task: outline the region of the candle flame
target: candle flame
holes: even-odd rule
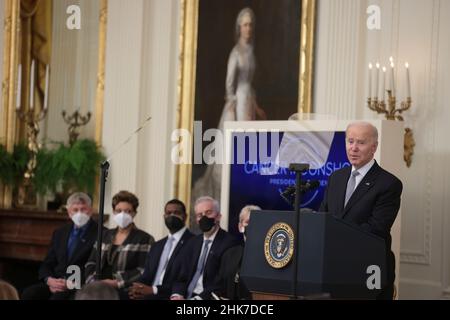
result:
[[[384,65],[382,69],[384,73],[385,71],[386,73],[386,67]]]
[[[409,63],[407,61],[405,64],[406,69],[407,68],[409,68]]]

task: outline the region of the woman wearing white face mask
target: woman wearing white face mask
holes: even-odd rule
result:
[[[152,236],[136,227],[133,221],[139,205],[139,200],[135,195],[127,191],[121,191],[112,198],[113,220],[117,224],[117,228],[106,231],[103,236],[101,268],[102,272],[100,280],[120,290],[125,295],[125,290],[142,275],[144,268],[146,256],[154,239]],[[96,271],[97,244],[95,245],[86,266],[86,283],[93,282],[96,278],[95,269]]]

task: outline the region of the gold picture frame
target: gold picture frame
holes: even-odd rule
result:
[[[19,48],[20,20],[20,0],[5,0],[4,9],[4,22],[3,26],[4,40],[3,72],[2,87],[2,103],[3,107],[0,116],[1,126],[0,139],[8,151],[12,151],[19,138],[20,126],[16,113],[15,99],[17,92],[17,76],[18,60],[20,56]],[[99,0],[99,16],[98,61],[95,97],[95,134],[94,139],[99,146],[102,142],[103,116],[104,104],[105,70],[106,37],[107,23],[108,0]],[[9,208],[12,206],[12,189],[0,185],[0,207]],[[98,188],[97,187],[92,200],[95,205],[98,201]]]
[[[193,132],[195,108],[197,53],[198,39],[199,12],[200,0],[180,0],[180,6],[181,26],[179,42],[180,51],[179,60],[179,66],[177,92],[178,96],[177,125],[178,129],[184,129]],[[313,65],[316,4],[317,0],[297,0],[301,2],[300,27],[300,56],[298,80],[298,112],[307,113],[312,112]],[[176,167],[174,187],[174,195],[185,203],[188,208],[190,208],[192,177],[192,164],[181,164]]]

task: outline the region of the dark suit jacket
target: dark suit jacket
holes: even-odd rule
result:
[[[219,271],[223,253],[228,249],[239,244],[240,240],[222,229],[219,230],[211,246],[206,262],[203,274],[203,285],[204,291],[199,295],[203,299],[211,299],[211,292],[219,292],[224,291],[220,282]],[[200,234],[191,239],[182,252],[182,256],[180,257],[181,269],[176,281],[174,284],[172,293],[182,295],[186,297],[189,284],[195,274],[198,262],[201,252],[203,244],[203,234]]]
[[[162,299],[168,299],[171,293],[173,284],[180,270],[180,263],[175,263],[178,257],[179,259],[179,254],[182,249],[194,235],[187,229],[186,229],[174,250],[167,264],[166,270],[164,274],[163,280],[161,285],[157,286],[158,292],[155,298]],[[137,281],[147,285],[152,286],[155,279],[161,256],[168,238],[167,236],[153,244],[147,256],[143,276]]]
[[[96,222],[91,219],[88,223],[86,231],[78,244],[75,248],[70,260],[67,256],[67,245],[70,233],[74,223],[70,223],[59,228],[53,233],[50,249],[47,256],[41,265],[39,271],[39,280],[43,280],[48,277],[61,278],[66,278],[66,276],[71,276],[66,274],[67,267],[71,265],[77,265],[80,267],[82,277],[84,274],[84,267],[88,259],[97,236],[97,230],[98,226]]]
[[[321,206],[320,211],[330,212],[337,217],[356,225],[365,230],[381,237],[385,239],[388,257],[387,261],[388,267],[388,282],[393,282],[395,277],[395,262],[393,254],[391,252],[391,238],[390,231],[400,207],[402,188],[402,184],[400,180],[390,173],[383,169],[375,162],[371,169],[369,170],[357,187],[349,200],[347,206],[344,208],[345,197],[347,182],[350,176],[352,167],[346,167],[335,172],[330,176],[327,189]]]
[[[226,250],[223,255],[219,272],[222,288],[223,286],[223,292],[217,292],[217,295],[233,300],[247,300],[251,299],[251,294],[245,284],[240,277],[240,270],[244,252],[244,246],[240,245],[237,245]]]

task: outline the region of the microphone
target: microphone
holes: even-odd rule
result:
[[[309,191],[316,189],[320,186],[320,181],[316,180],[309,180],[307,181],[302,181],[300,188],[301,195],[302,194],[304,194]],[[293,201],[292,197],[295,197],[296,193],[296,187],[294,186],[288,186],[280,195],[288,204],[292,205]]]
[[[96,272],[95,270],[96,279],[98,280],[102,279],[102,250],[101,250],[103,238],[103,232],[104,210],[105,194],[106,184],[108,173],[110,166],[110,161],[117,152],[130,142],[132,138],[138,134],[141,130],[145,128],[152,118],[151,115],[144,120],[144,122],[133,132],[113,151],[109,155],[105,161],[101,163],[100,187],[99,204],[98,230],[97,237]]]
[[[303,185],[301,187],[301,191],[304,192],[305,192],[316,189],[320,186],[320,181],[318,180],[311,180],[313,181],[308,181]]]

